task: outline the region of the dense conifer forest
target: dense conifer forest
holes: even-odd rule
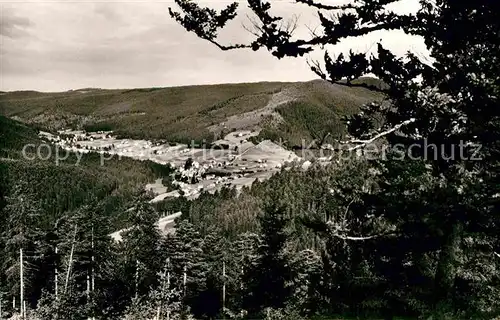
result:
[[[158,178],[168,177],[171,167],[122,158],[100,165],[98,155],[84,155],[79,166],[75,166],[76,154],[56,166],[53,161],[29,161],[20,155],[26,143],[41,143],[35,128],[0,116],[0,287],[1,317],[21,316],[27,319],[464,319],[494,319],[500,316],[500,200],[499,161],[500,122],[499,95],[500,10],[496,1],[478,0],[471,2],[422,0],[418,14],[399,15],[381,10],[392,0],[355,1],[353,5],[335,6],[317,1],[299,0],[295,2],[317,8],[323,33],[296,40],[271,12],[272,3],[251,0],[247,3],[260,22],[256,39],[250,44],[223,45],[217,42],[217,32],[236,16],[237,3],[219,12],[186,0],[176,0],[178,7],[171,9],[170,15],[183,27],[224,50],[248,48],[267,50],[277,58],[302,56],[314,46],[336,44],[339,40],[384,29],[399,29],[424,38],[434,61],[426,64],[411,53],[400,59],[379,44],[377,57],[354,53],[347,57],[325,55],[324,65],[312,64],[312,70],[324,79],[342,86],[364,85],[351,80],[372,72],[386,85],[368,88],[386,96],[387,103],[375,102],[364,106],[359,114],[345,114],[345,139],[351,142],[350,155],[326,165],[315,161],[307,171],[299,167],[286,168],[265,182],[257,182],[237,195],[236,190],[224,189],[214,195],[204,194],[192,202],[182,197],[150,205],[151,195],[143,191],[144,184]],[[164,236],[155,224],[162,215],[182,210],[182,216],[176,221],[175,232]],[[299,127],[305,124],[297,120],[308,105],[297,105],[282,112]],[[366,156],[367,146],[377,138],[386,146],[373,157]],[[108,234],[126,226],[122,241],[115,242]],[[424,146],[437,145],[435,156],[424,155]],[[325,115],[314,105],[317,116]]]

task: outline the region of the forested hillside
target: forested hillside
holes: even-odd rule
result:
[[[189,142],[193,139],[197,141],[204,139],[210,141],[221,136],[222,124],[229,118],[265,108],[274,95],[281,93],[286,101],[297,101],[312,108],[317,108],[336,121],[346,113],[352,114],[363,104],[381,96],[364,88],[348,88],[319,81],[300,83],[273,83],[269,82],[196,86],[118,90],[87,89],[58,93],[10,92],[0,96],[0,113],[48,130],[59,130],[63,128],[84,129],[88,131],[113,130],[119,135],[131,138],[164,139],[174,142]],[[236,127],[227,129],[241,129],[270,126],[279,132],[286,139],[291,131],[280,127],[289,124],[289,129],[293,130],[298,125],[295,121],[288,124],[289,117],[285,116],[285,124],[271,124],[264,119],[257,119],[249,124],[244,121]],[[314,130],[335,130],[335,134],[343,131],[340,126],[331,124]],[[308,118],[306,123],[299,126],[315,127],[319,124]],[[280,113],[285,112],[286,105],[280,107]],[[274,106],[267,111],[272,113]]]
[[[261,97],[270,94],[277,114],[272,113],[263,133],[295,142],[302,135],[321,136],[343,124],[341,145],[346,145],[330,163],[314,161],[308,169],[292,164],[267,181],[255,183],[237,195],[236,190],[223,189],[214,195],[204,194],[192,202],[181,197],[151,205],[148,194],[138,191],[141,184],[153,177],[166,175],[170,169],[124,159],[98,166],[96,156],[84,156],[81,169],[67,162],[58,166],[49,161],[31,162],[21,157],[20,149],[25,142],[40,143],[31,127],[3,118],[0,199],[0,300],[4,314],[25,319],[287,319],[427,319],[498,319],[500,315],[500,184],[499,34],[500,10],[494,1],[421,0],[418,13],[396,13],[383,8],[393,0],[355,1],[344,6],[321,1],[295,0],[295,4],[317,8],[320,27],[306,39],[298,39],[266,1],[247,1],[248,7],[257,17],[255,37],[249,44],[224,45],[218,42],[218,32],[239,14],[237,2],[218,12],[189,0],[174,0],[178,7],[169,9],[171,17],[185,29],[225,50],[264,49],[277,58],[302,56],[316,48],[333,47],[343,39],[396,28],[423,38],[434,61],[424,61],[412,53],[399,57],[379,43],[375,54],[351,52],[334,56],[325,51],[323,64],[311,62],[311,70],[324,80],[346,89],[333,95],[315,95],[305,101],[286,101],[291,87],[281,88],[282,84],[234,85],[241,91]],[[206,86],[192,89],[210,91],[207,97],[184,97],[181,88],[114,91],[111,96],[162,94],[178,92],[178,128],[158,114],[148,132],[146,124],[116,117],[129,126],[128,135],[140,130],[153,137],[179,132],[184,139],[188,124],[199,139],[206,132],[189,121],[198,121],[200,104],[209,120],[212,111],[217,122],[228,115],[225,108],[239,99],[229,92],[220,102]],[[385,83],[370,89],[380,93],[364,96],[349,90],[359,90],[357,78],[372,72]],[[162,213],[182,210],[173,233],[163,234],[156,225]],[[48,100],[60,101],[55,95],[44,101],[36,92],[20,92],[13,95],[28,95],[41,104],[33,115],[42,113]],[[126,228],[120,241],[113,242],[108,233],[120,224]],[[364,105],[357,110],[350,103],[340,104],[349,95]],[[87,113],[97,111],[97,95],[91,96]],[[339,122],[329,107],[340,107],[345,121]],[[10,105],[10,116],[29,114],[29,105],[18,114]],[[196,100],[195,113],[181,101]],[[79,119],[77,103],[68,119]],[[261,113],[237,113],[248,120]],[[55,103],[49,114],[68,107]],[[248,111],[254,106],[237,102]],[[228,123],[238,123],[238,119],[229,117]],[[86,89],[92,94],[101,90]]]
[[[0,165],[2,169],[2,188],[7,195],[16,191],[34,200],[44,212],[42,219],[45,226],[55,223],[57,219],[91,201],[101,202],[102,208],[101,214],[110,217],[112,228],[122,226],[127,203],[131,201],[135,195],[141,193],[145,184],[159,178],[167,176],[171,171],[168,167],[147,161],[143,162],[124,158],[120,159],[116,157],[106,161],[101,166],[101,154],[78,154],[69,153],[40,139],[37,134],[37,130],[18,122],[0,116]],[[56,163],[56,152],[60,152],[60,157],[68,157]],[[29,144],[35,145],[27,149],[23,156],[23,147]],[[51,147],[46,147],[38,149],[41,144]],[[39,149],[41,157],[36,154]]]
[[[353,52],[336,54],[335,50],[325,50],[323,62],[310,62],[312,72],[334,84],[356,87],[355,79],[364,74],[373,73],[387,85],[382,88],[388,102],[365,105],[357,115],[347,117],[347,131],[363,157],[357,161],[351,154],[347,161],[337,161],[335,169],[313,168],[305,173],[288,171],[236,199],[228,191],[218,196],[218,202],[206,197],[190,207],[189,218],[209,240],[213,228],[222,227],[229,237],[246,230],[258,230],[258,235],[246,235],[241,252],[251,252],[250,256],[237,261],[243,264],[238,307],[244,309],[247,318],[275,318],[294,319],[319,313],[330,318],[336,313],[366,317],[370,314],[392,319],[397,315],[437,319],[494,319],[500,314],[500,238],[500,174],[500,137],[498,36],[500,13],[495,2],[420,1],[418,13],[401,13],[390,10],[387,5],[398,1],[354,1],[348,4],[336,4],[324,1],[295,1],[298,6],[305,5],[317,9],[319,26],[303,38],[297,35],[293,17],[277,16],[272,2],[248,1],[248,6],[254,15],[252,40],[226,44],[217,37],[241,12],[236,2],[219,11],[185,0],[176,0],[176,8],[169,8],[170,16],[188,31],[226,51],[244,49],[265,50],[277,58],[304,56],[316,49],[330,48],[347,38],[368,35],[375,31],[399,29],[413,36],[423,38],[432,59],[426,59],[411,51],[401,58],[379,42],[375,53]],[[375,150],[376,158],[366,156],[370,142],[384,137],[386,148]],[[296,107],[299,115],[305,107]]]

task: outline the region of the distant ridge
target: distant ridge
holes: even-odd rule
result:
[[[364,88],[332,84],[322,80],[314,80],[305,82],[262,82],[143,88],[117,89],[82,88],[71,91],[52,93],[43,93],[29,90],[8,92],[0,96],[2,107],[0,113],[47,130],[58,130],[64,128],[84,129],[88,131],[112,130],[122,137],[145,139],[161,139],[180,142],[203,141],[213,141],[219,139],[224,130],[263,130],[263,138],[274,140],[281,138],[298,140],[289,134],[296,131],[310,139],[322,135],[314,130],[342,132],[339,126],[340,117],[357,111],[361,105],[381,98],[380,94]],[[268,105],[279,92],[279,103],[263,113],[256,112]],[[364,78],[356,81],[376,85],[382,85],[380,80],[372,78]],[[256,114],[252,121],[239,121],[238,117],[252,113]],[[236,125],[231,128],[223,128],[229,119]],[[325,127],[329,123],[334,125]]]
[[[86,92],[95,91],[104,90],[100,88],[81,88],[79,89],[71,89],[66,92],[80,92],[84,91]]]

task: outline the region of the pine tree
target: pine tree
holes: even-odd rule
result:
[[[227,247],[226,241],[220,235],[220,231],[216,230],[211,230],[208,234],[203,237],[202,250],[202,261],[203,275],[200,281],[202,284],[198,289],[195,295],[196,306],[193,306],[192,313],[195,318],[206,319],[213,319],[218,317],[223,311],[222,298],[222,290],[225,279],[223,279],[223,264],[226,263],[227,257],[226,251]]]
[[[4,242],[2,268],[6,276],[6,286],[8,289],[8,297],[11,299],[15,297],[19,307],[16,309],[21,310],[20,292],[22,291],[27,307],[34,306],[36,302],[34,294],[36,290],[33,286],[37,269],[37,265],[41,257],[40,253],[43,249],[44,245],[43,241],[43,234],[39,226],[39,221],[40,217],[43,213],[32,199],[26,195],[26,185],[19,183],[14,187],[11,195],[6,197],[6,205],[3,210],[6,215],[6,219],[5,228],[3,228],[2,238]],[[21,276],[20,272],[21,268],[21,254],[20,250],[22,250],[23,270],[23,281],[22,288],[20,282]]]
[[[265,308],[280,309],[285,307],[291,293],[291,268],[288,257],[285,254],[285,248],[287,239],[286,228],[288,220],[285,215],[284,209],[275,205],[273,202],[266,207],[265,212],[260,221],[262,236],[262,242],[257,251],[258,257],[253,267],[246,270],[244,277],[246,281],[248,290],[243,302],[243,309],[247,310],[249,318],[263,316]]]
[[[131,284],[130,291],[130,298],[146,296],[150,290],[158,285],[157,273],[161,271],[164,259],[160,253],[161,234],[156,224],[159,218],[158,214],[150,204],[144,201],[138,200],[131,211],[129,220],[131,227],[123,233],[123,254],[126,260],[125,265],[126,267],[124,277]]]
[[[320,311],[324,303],[322,300],[323,296],[321,290],[321,278],[322,274],[321,265],[321,258],[319,254],[311,250],[304,250],[297,253],[291,263],[293,276],[292,280],[293,284],[292,304],[295,310],[305,315],[312,315]]]
[[[6,219],[8,213],[4,210],[6,205],[6,198],[7,192],[6,187],[7,183],[6,179],[7,173],[6,166],[2,163],[0,163],[0,215],[1,219]],[[3,266],[0,264],[0,302],[2,310],[2,314],[5,314],[6,307],[5,303],[7,290],[6,283],[6,278],[4,272]],[[4,225],[0,225],[0,243],[0,248],[5,248],[5,240],[3,235],[6,230]],[[4,251],[0,249],[0,261],[4,261],[6,258]]]
[[[208,268],[203,259],[203,240],[199,232],[191,223],[186,220],[182,220],[176,223],[176,234],[167,238],[165,246],[167,255],[170,259],[172,265],[173,285],[181,291],[182,305],[184,313],[189,313],[193,307],[198,311],[200,310],[195,306],[198,294],[205,289],[205,281]]]
[[[107,288],[113,281],[114,255],[111,249],[111,240],[108,235],[110,232],[109,219],[101,214],[101,205],[96,201],[90,201],[88,204],[71,213],[65,220],[61,220],[58,225],[58,232],[59,240],[56,244],[59,255],[57,268],[62,272],[67,271],[67,262],[73,246],[73,261],[70,272],[73,283],[73,290],[79,291],[81,298],[81,305],[85,306],[86,317],[102,317],[106,311],[107,299],[110,293]],[[66,231],[71,229],[77,233]],[[62,283],[58,286],[62,288]]]
[[[227,260],[226,269],[227,284],[226,289],[228,293],[228,297],[226,305],[226,313],[237,314],[241,315],[243,311],[243,303],[244,297],[249,289],[248,285],[252,282],[247,277],[256,264],[258,257],[258,249],[261,244],[261,237],[255,233],[246,232],[239,234],[235,240],[233,240],[229,256]]]
[[[170,9],[171,16],[187,30],[225,50],[244,48],[266,49],[277,58],[303,56],[316,48],[339,43],[342,39],[370,34],[375,31],[397,29],[424,39],[431,57],[428,61],[410,52],[401,59],[378,43],[376,54],[351,52],[347,55],[332,56],[326,51],[323,66],[317,61],[310,68],[322,78],[340,86],[361,86],[385,93],[389,103],[374,103],[363,108],[360,114],[349,118],[349,132],[352,136],[350,151],[361,150],[377,138],[388,143],[388,156],[379,161],[372,161],[373,167],[381,173],[377,181],[378,191],[360,195],[361,205],[353,209],[358,214],[370,214],[394,231],[389,238],[384,234],[357,237],[348,241],[363,241],[378,238],[374,246],[369,240],[365,246],[377,251],[375,256],[368,255],[384,285],[380,289],[386,298],[388,319],[393,312],[407,313],[443,310],[493,313],[496,307],[471,309],[470,297],[478,298],[471,289],[478,281],[479,274],[469,263],[471,254],[480,254],[491,270],[497,269],[499,261],[490,258],[498,254],[499,165],[500,117],[498,103],[500,65],[498,61],[500,11],[495,1],[484,0],[469,2],[423,0],[417,13],[401,14],[383,9],[397,0],[358,1],[338,6],[319,1],[299,0],[295,2],[317,9],[321,30],[304,39],[298,39],[293,35],[292,24],[283,23],[283,18],[272,14],[271,2],[247,1],[256,18],[255,39],[249,44],[223,45],[217,41],[218,32],[237,16],[238,3],[232,3],[220,12],[199,6],[192,1],[176,0],[181,12]],[[370,72],[384,82],[375,86],[356,79]],[[498,275],[488,277],[481,287],[488,293],[498,282]],[[407,289],[417,285],[419,294]],[[428,149],[433,144],[437,150]]]

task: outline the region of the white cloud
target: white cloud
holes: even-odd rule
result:
[[[267,81],[273,80],[296,81],[315,78],[303,59],[276,59],[263,50],[256,52],[245,50],[222,52],[212,45],[186,32],[169,17],[168,8],[173,2],[152,0],[104,1],[81,0],[77,1],[11,1],[1,4],[2,24],[0,57],[1,61],[1,77],[0,90],[32,89],[46,91],[56,91],[88,87],[115,88],[234,82]],[[365,50],[381,38],[400,54],[415,46],[421,51],[425,50],[423,43],[398,32],[382,32],[363,39],[347,39],[333,49],[332,53],[346,51],[352,46],[357,50]],[[313,27],[318,24],[314,11],[303,5],[295,5],[287,1],[273,1],[274,13],[287,15],[298,14],[301,23]],[[249,40],[252,36],[240,26],[246,20],[240,17],[221,36],[228,41]],[[401,11],[414,10],[416,0],[404,0],[394,10]],[[230,1],[207,1],[208,5],[221,8]],[[303,27],[297,31],[302,36],[307,36],[307,28]],[[313,58],[321,56],[323,52],[315,52]],[[242,5],[242,12],[249,11]]]

